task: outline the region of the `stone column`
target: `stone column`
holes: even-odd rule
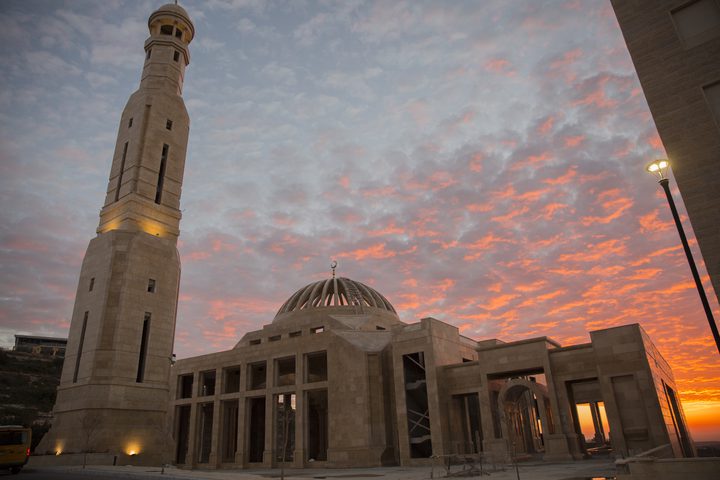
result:
[[[248,415],[247,410],[246,398],[244,396],[239,398],[238,403],[238,419],[237,442],[237,447],[235,457],[235,464],[240,467],[245,467],[245,462],[246,440],[248,438],[245,426],[251,424],[247,420]]]

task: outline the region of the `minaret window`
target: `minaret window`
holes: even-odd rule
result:
[[[162,25],[160,29],[160,33],[166,35],[172,35],[173,33],[173,26],[171,25]]]
[[[87,323],[89,312],[85,310],[83,321],[80,338],[78,349],[73,377],[73,383],[77,382],[78,375],[82,353]]]
[[[151,58],[151,53],[152,49],[148,49],[146,53],[146,60]]]
[[[172,130],[172,126],[173,124],[172,120],[168,119],[166,122],[166,129],[168,130]]]
[[[176,28],[175,33],[175,37],[181,39],[182,37],[182,30]]]
[[[147,292],[149,293],[153,293],[155,292],[156,282],[154,279],[149,279],[148,281]]]
[[[133,124],[133,118],[131,117],[128,122],[128,128],[131,128]]]
[[[176,62],[180,61],[179,60],[179,55],[180,55],[178,51],[175,51],[174,53],[173,60]]]
[[[143,382],[144,374],[147,352],[147,347],[151,317],[151,312],[145,312],[141,340],[138,364],[138,369],[137,373],[136,382],[140,383]]]
[[[123,151],[117,185],[115,195],[115,201],[118,201],[122,184],[123,175],[124,171],[126,157],[128,146],[128,142],[125,142],[123,149]]]
[[[93,291],[95,281],[95,277],[90,278],[89,287],[88,291],[91,292]]]
[[[160,167],[158,175],[158,179],[155,200],[156,205],[161,203],[163,186],[169,147],[167,144],[163,144]]]

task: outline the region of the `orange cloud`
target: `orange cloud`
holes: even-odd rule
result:
[[[397,256],[395,252],[386,250],[386,243],[378,243],[364,249],[358,249],[345,253],[340,253],[337,257],[350,257],[356,260],[375,259],[383,259]]]
[[[580,135],[576,136],[564,137],[564,145],[569,148],[571,147],[575,147],[579,145],[584,141],[586,137],[584,135]]]
[[[504,59],[492,59],[485,62],[484,69],[489,72],[500,74],[510,77],[515,76],[516,73],[511,64],[508,60]]]
[[[536,130],[538,134],[544,135],[548,133],[553,127],[555,119],[554,116],[551,115],[546,117],[544,121],[538,126]]]

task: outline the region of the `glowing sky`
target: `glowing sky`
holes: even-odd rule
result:
[[[644,170],[646,162],[664,154],[609,1],[422,2],[199,0],[183,2],[197,26],[183,93],[192,121],[183,195],[180,250],[183,268],[175,350],[180,358],[230,348],[247,331],[269,323],[284,300],[301,286],[329,275],[330,259],[339,260],[338,273],[374,286],[390,300],[407,323],[429,315],[456,325],[469,337],[511,340],[547,335],[564,344],[589,341],[588,330],[639,322],[672,365],[695,440],[720,438],[720,364],[662,190]],[[3,345],[10,345],[14,332],[66,336],[83,252],[98,223],[121,110],[140,80],[147,17],[161,1],[1,1],[0,10],[0,330]],[[718,306],[697,248],[695,252],[715,313]]]

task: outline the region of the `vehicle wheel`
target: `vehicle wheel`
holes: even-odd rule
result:
[[[21,470],[22,467],[16,466],[17,467],[13,467],[10,469],[12,474],[18,474]]]

